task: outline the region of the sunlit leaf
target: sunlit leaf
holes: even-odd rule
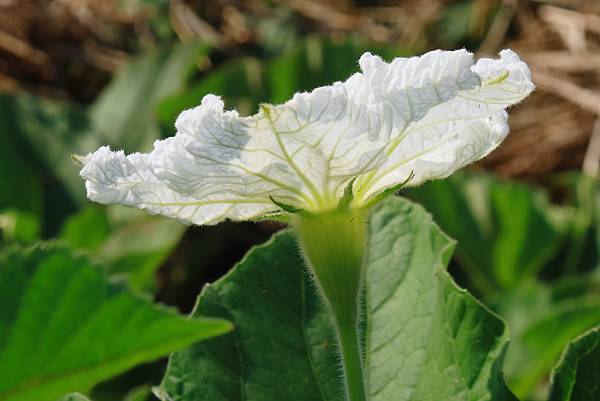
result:
[[[138,364],[155,359],[171,351],[228,331],[230,326],[226,321],[207,319],[187,319],[164,307],[155,305],[128,292],[122,286],[109,282],[98,268],[93,267],[86,259],[74,257],[68,250],[53,246],[42,246],[27,250],[13,250],[0,258],[0,302],[2,309],[0,316],[0,401],[54,401],[65,393],[88,390],[91,386]]]

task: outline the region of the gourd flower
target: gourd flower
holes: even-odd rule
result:
[[[418,185],[428,180],[447,177],[457,170],[487,155],[503,141],[509,132],[506,108],[524,99],[534,88],[528,67],[511,50],[502,50],[498,59],[483,58],[474,63],[473,55],[465,50],[449,51],[436,50],[419,57],[396,58],[390,64],[367,52],[359,60],[361,71],[340,82],[305,93],[298,93],[282,105],[263,104],[256,115],[242,117],[235,111],[225,111],[223,101],[215,95],[206,95],[198,107],[182,112],[176,122],[177,135],[156,142],[151,153],[129,155],[103,147],[81,158],[83,165],[80,174],[85,180],[88,198],[99,203],[133,206],[176,219],[188,224],[211,225],[227,219],[237,221],[286,216],[298,235],[304,255],[335,318],[346,381],[347,397],[353,401],[364,400],[364,388],[360,377],[362,369],[357,334],[357,301],[363,273],[361,268],[366,244],[366,213],[371,205],[405,185]]]

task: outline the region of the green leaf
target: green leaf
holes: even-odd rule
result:
[[[151,216],[144,212],[134,209],[118,206],[103,207],[96,205],[91,205],[72,216],[65,222],[60,235],[73,249],[79,249],[88,251],[90,255],[99,260],[106,266],[111,273],[123,273],[127,275],[132,288],[142,290],[153,290],[155,286],[154,274],[166,259],[178,243],[186,229],[184,225],[173,220],[157,216]]]
[[[577,339],[570,344],[562,356],[561,360],[555,370],[552,379],[552,384],[549,401],[594,401],[600,399],[600,326],[590,331]]]
[[[34,96],[26,93],[7,99],[13,112],[10,117],[16,127],[13,134],[26,140],[31,150],[43,166],[58,179],[66,188],[70,196],[77,201],[83,201],[85,190],[81,184],[81,179],[78,175],[78,170],[68,155],[75,153],[86,153],[85,149],[91,149],[104,142],[103,138],[90,134],[90,125],[83,109],[75,105]],[[54,212],[56,205],[52,204]]]
[[[26,144],[20,135],[20,122],[14,118],[15,106],[12,97],[0,94],[0,159],[2,163],[0,170],[0,209],[7,208],[15,208],[34,213],[40,215],[42,208],[42,197],[41,178],[27,150]]]
[[[10,242],[15,241],[21,244],[25,244],[32,243],[39,239],[40,231],[40,223],[37,216],[33,214],[19,210],[5,210],[0,213],[0,231],[4,240]]]
[[[66,188],[71,198],[79,203],[85,203],[85,188],[78,173],[79,169],[68,156],[74,154],[87,154],[102,145],[109,145],[115,148],[130,151],[142,151],[151,147],[153,141],[162,137],[154,110],[160,100],[180,90],[195,67],[194,63],[205,50],[201,45],[192,43],[165,50],[155,50],[141,56],[119,72],[89,110],[70,104],[24,94],[14,97],[0,98],[0,100],[7,103],[6,109],[11,111],[7,118],[15,127],[7,131],[18,137],[26,138],[31,149],[50,172],[54,174]],[[0,138],[0,157],[3,149]],[[31,179],[33,190],[36,181]],[[0,103],[0,109],[5,109],[4,105]],[[22,183],[14,187],[20,188]]]
[[[203,76],[200,82],[162,102],[157,109],[163,126],[171,127],[178,114],[184,110],[198,105],[203,96],[210,93],[217,93],[225,99],[227,108],[235,108],[243,115],[255,114],[259,105],[264,102],[279,103],[287,101],[295,92],[311,90],[319,86],[328,85],[337,80],[345,80],[353,73],[358,71],[357,60],[364,51],[369,50],[386,56],[399,55],[398,51],[383,47],[376,48],[369,44],[352,41],[336,44],[318,37],[310,37],[296,48],[273,61],[263,62],[250,58],[241,58],[224,64]]]
[[[464,43],[468,38],[473,20],[473,11],[474,6],[472,2],[468,1],[460,1],[452,4],[444,8],[440,17],[435,26],[436,39],[446,48],[456,48],[459,44]]]
[[[91,122],[95,132],[99,133],[107,139],[106,143],[112,144],[129,152],[150,150],[154,141],[161,136],[155,114],[155,109],[159,101],[181,90],[184,84],[189,78],[195,67],[195,62],[208,50],[196,42],[178,45],[170,49],[159,49],[145,54],[118,72],[107,88],[103,91],[91,108],[90,113]]]
[[[472,399],[515,400],[504,384],[500,369],[507,338],[505,325],[466,292],[455,285],[445,269],[454,243],[440,231],[422,208],[402,199],[391,198],[376,207],[370,221],[370,246],[366,269],[365,322],[365,369],[371,401],[450,401]],[[203,290],[193,313],[226,318],[236,325],[234,333],[196,345],[173,354],[161,388],[154,391],[164,401],[299,400],[343,401],[343,395],[330,315],[307,276],[292,233],[284,232],[274,236],[269,243],[255,248],[226,276]]]
[[[64,223],[61,229],[60,238],[64,239],[73,249],[83,249],[93,251],[97,250],[106,241],[110,234],[112,228],[105,207],[97,205],[89,205],[67,219]]]
[[[508,384],[518,397],[526,399],[530,398],[535,391],[543,387],[544,381],[566,345],[574,338],[600,323],[600,295],[597,290],[600,285],[600,274],[586,274],[579,277],[566,278],[547,284],[533,282],[521,285],[515,290],[504,295],[496,309],[506,320],[511,330],[512,340],[507,352],[505,370]]]
[[[187,346],[199,340],[221,334],[229,330],[230,324],[222,320],[204,319],[187,319],[166,308],[152,304],[127,292],[123,286],[108,282],[101,272],[85,259],[74,257],[68,250],[53,246],[42,246],[27,250],[14,250],[2,256],[0,264],[0,401],[54,401],[65,393],[87,390],[95,384],[141,363],[158,358],[173,350]]]
[[[303,43],[290,52],[270,63],[266,67],[266,84],[269,89],[270,103],[280,103],[286,101],[299,91],[309,91],[317,87],[330,84],[335,81],[344,80],[354,73],[359,71],[357,63],[360,56],[367,50],[385,57],[400,56],[401,52],[396,49],[373,46],[372,44],[354,40],[337,43],[310,35]]]
[[[497,290],[513,288],[520,282],[529,279],[539,272],[558,251],[566,232],[565,211],[559,207],[550,205],[546,193],[518,183],[498,181],[490,176],[470,174],[458,174],[446,180],[433,181],[408,192],[408,196],[422,204],[434,215],[434,220],[441,226],[443,230],[458,241],[457,259],[479,291],[486,296],[491,296]]]
[[[179,114],[184,110],[199,105],[203,96],[210,93],[215,93],[227,100],[226,104],[227,108],[235,108],[241,115],[247,115],[255,113],[260,103],[268,100],[263,83],[263,67],[258,60],[250,58],[240,58],[226,63],[203,77],[201,81],[175,95],[169,97],[160,103],[157,110],[162,126],[171,128]]]
[[[560,175],[557,180],[560,185],[560,190],[566,192],[569,204],[573,206],[574,212],[569,225],[568,237],[561,255],[553,266],[551,273],[563,275],[589,271],[600,265],[600,185],[599,180],[577,172],[571,172]]]

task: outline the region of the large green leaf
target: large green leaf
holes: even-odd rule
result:
[[[365,306],[365,355],[366,377],[371,401],[482,400],[515,400],[503,382],[500,367],[508,336],[504,324],[468,294],[454,284],[445,269],[453,247],[452,241],[437,228],[423,209],[407,201],[395,198],[376,208],[371,219]],[[255,248],[226,276],[213,285],[206,287],[199,298],[194,313],[225,318],[235,322],[234,333],[173,353],[162,387],[155,392],[165,401],[296,400],[342,401],[343,397],[329,313],[321,302],[313,284],[308,280],[293,234],[283,231],[266,244]]]
[[[563,355],[560,362],[554,372],[549,401],[596,401],[600,399],[600,327],[594,329],[572,342],[566,350]]]
[[[474,285],[485,296],[493,295],[494,291],[516,287],[519,282],[529,279],[542,269],[558,251],[566,230],[566,211],[556,206],[551,206],[545,193],[520,183],[498,181],[490,176],[477,174],[458,174],[446,180],[433,181],[420,187],[411,189],[407,195],[422,204],[434,215],[434,220],[441,226],[443,230],[458,241],[457,254],[459,263],[467,272]]]
[[[155,359],[171,351],[228,331],[230,326],[226,321],[209,319],[187,319],[170,310],[152,304],[127,292],[122,285],[108,282],[99,269],[93,268],[85,258],[76,258],[68,250],[52,246],[42,246],[27,250],[13,250],[0,258],[0,401],[53,401],[68,392],[87,390],[96,383],[143,362]]]
[[[178,243],[186,229],[184,225],[174,220],[156,216],[151,216],[142,211],[120,206],[103,207],[98,205],[90,205],[69,218],[62,227],[61,236],[72,248],[86,251],[108,268],[111,273],[127,273],[131,286],[136,289],[151,290],[155,287],[154,274]]]

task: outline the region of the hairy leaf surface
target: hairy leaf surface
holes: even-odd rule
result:
[[[370,401],[402,401],[515,400],[503,382],[500,368],[507,337],[504,324],[468,294],[454,284],[445,269],[454,243],[436,227],[423,209],[405,200],[391,199],[375,209],[370,222],[370,245],[366,275],[364,327],[366,378]],[[269,243],[255,248],[225,277],[203,290],[194,313],[225,318],[235,323],[235,331],[225,336],[198,344],[173,354],[162,387],[155,392],[165,401],[296,400],[343,401],[343,396],[329,312],[322,304],[314,286],[307,277],[292,234],[285,232],[275,236]]]

